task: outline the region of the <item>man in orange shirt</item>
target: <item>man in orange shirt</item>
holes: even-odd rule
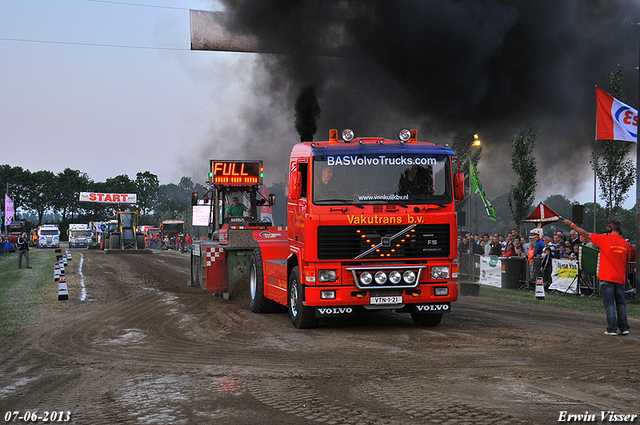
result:
[[[600,284],[601,294],[606,313],[608,325],[604,335],[615,336],[618,329],[622,335],[629,335],[629,325],[627,319],[625,293],[627,262],[631,248],[629,244],[622,236],[622,229],[620,221],[614,219],[610,221],[606,235],[587,232],[565,218],[564,223],[569,226],[580,235],[591,239],[592,243],[599,247],[600,253],[598,277]]]

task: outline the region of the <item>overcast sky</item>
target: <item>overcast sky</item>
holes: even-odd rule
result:
[[[126,173],[133,180],[137,172],[149,171],[158,176],[161,184],[177,183],[182,176],[189,176],[201,183],[206,179],[208,159],[265,159],[267,183],[284,180],[286,169],[285,155],[274,155],[268,143],[276,138],[296,141],[292,100],[264,93],[270,89],[256,80],[265,64],[257,54],[198,51],[190,51],[189,9],[224,10],[222,4],[209,0],[3,0],[0,4],[0,147],[0,163],[36,171],[47,170],[57,173],[68,167],[86,172],[95,182]],[[576,150],[570,143],[558,142],[542,123],[536,150],[540,163],[538,201],[556,192],[581,202],[593,201],[593,180],[589,176],[589,154],[594,143],[587,139],[584,149]],[[478,166],[489,199],[505,193],[514,176],[510,166],[509,147],[515,127],[493,126],[481,135],[485,144],[483,158]],[[570,82],[580,83],[588,95],[575,96],[575,107],[595,114],[595,84],[608,90],[608,75],[600,70],[593,78],[581,63],[559,63]],[[600,64],[603,69],[610,71],[620,62],[624,62],[629,105],[636,106],[635,71],[629,63],[637,64],[637,56]],[[326,140],[329,128],[342,128],[330,122],[332,97],[320,97],[323,113],[316,140]],[[568,25],[556,34],[552,31],[535,41],[551,42],[567,35]],[[571,45],[586,51],[596,35],[592,35],[584,44],[571,39]],[[433,127],[442,129],[442,123],[430,121],[421,131],[422,136]],[[635,200],[635,187],[625,207],[630,208]],[[544,166],[551,158],[562,160],[552,167]],[[575,123],[562,121],[552,125],[571,127]],[[629,42],[636,56],[638,38]],[[257,139],[249,145],[237,141],[248,138]],[[250,114],[253,128],[243,125]],[[579,11],[581,2],[570,1],[574,8]],[[397,129],[413,125],[398,121]],[[559,16],[558,22],[572,22],[565,16]],[[562,149],[557,152],[550,150],[557,142]],[[609,51],[604,40],[599,51]],[[264,128],[264,133],[256,134],[255,128]],[[509,17],[509,9],[505,9],[505,23]],[[537,29],[547,31],[542,22]],[[423,83],[438,85],[437,80]]]
[[[96,182],[124,173],[134,180],[137,172],[148,170],[157,175],[162,184],[179,181],[181,176],[199,172],[205,179],[209,158],[198,158],[197,164],[190,153],[208,141],[214,121],[228,116],[232,112],[222,99],[231,98],[241,81],[230,69],[243,61],[250,65],[251,55],[189,51],[189,9],[213,9],[215,2],[199,0],[135,0],[131,1],[43,0],[3,0],[0,4],[0,98],[0,137],[2,148],[0,163],[23,167],[32,171],[49,170],[56,173],[67,167],[85,172]]]

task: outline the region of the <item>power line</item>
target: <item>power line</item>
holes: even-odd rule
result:
[[[77,42],[57,41],[17,38],[6,37],[0,37],[0,41],[9,41],[31,43],[53,44],[82,46],[95,47],[103,47],[122,48],[148,50],[186,51],[190,51],[190,49],[186,48],[157,47],[149,46],[125,45]],[[88,2],[111,4],[131,6],[155,8],[175,10],[191,10],[188,8],[145,4],[111,0],[84,0]]]
[[[190,49],[184,48],[160,47],[146,46],[126,45],[91,43],[77,42],[59,41],[41,40],[17,38],[4,37],[0,37],[0,41],[11,41],[18,42],[37,43],[48,44],[71,45],[79,46],[98,47],[129,48],[127,49],[155,50],[178,51],[190,51]]]
[[[85,1],[99,3],[101,3],[123,5],[156,8],[166,9],[181,10],[191,10],[188,8],[174,7],[170,6],[152,5],[136,3],[126,2],[122,2],[110,0],[86,0]]]

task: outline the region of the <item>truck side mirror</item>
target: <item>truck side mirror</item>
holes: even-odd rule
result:
[[[268,198],[269,204],[270,207],[274,206],[276,201],[276,195],[274,194],[269,194]]]
[[[454,196],[456,200],[460,201],[464,199],[464,175],[461,173],[455,173],[454,178]]]
[[[300,171],[294,171],[290,173],[289,190],[289,199],[296,200],[301,198],[302,192],[302,183],[301,185],[302,177]]]

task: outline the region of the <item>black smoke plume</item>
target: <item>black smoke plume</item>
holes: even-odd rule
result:
[[[451,141],[456,134],[479,133],[484,143],[483,154],[493,160],[482,169],[483,182],[490,196],[496,196],[508,190],[511,168],[510,152],[513,135],[528,121],[539,126],[536,153],[541,180],[539,192],[547,188],[570,198],[592,180],[588,158],[594,144],[595,112],[595,85],[608,90],[610,73],[621,63],[624,74],[624,86],[628,99],[635,99],[637,91],[638,34],[640,27],[632,26],[640,17],[640,6],[637,1],[585,0],[414,0],[395,1],[369,0],[222,0],[227,12],[234,12],[235,19],[230,30],[257,36],[262,51],[287,53],[263,55],[260,79],[267,92],[276,99],[288,98],[290,106],[304,87],[316,87],[323,113],[316,124],[321,132],[333,128],[352,128],[356,134],[394,136],[401,127],[418,128],[420,140]]]
[[[316,90],[314,86],[310,86],[304,88],[295,102],[295,126],[296,130],[300,136],[300,142],[312,141],[317,130],[317,126],[316,121],[321,111],[316,95]]]

